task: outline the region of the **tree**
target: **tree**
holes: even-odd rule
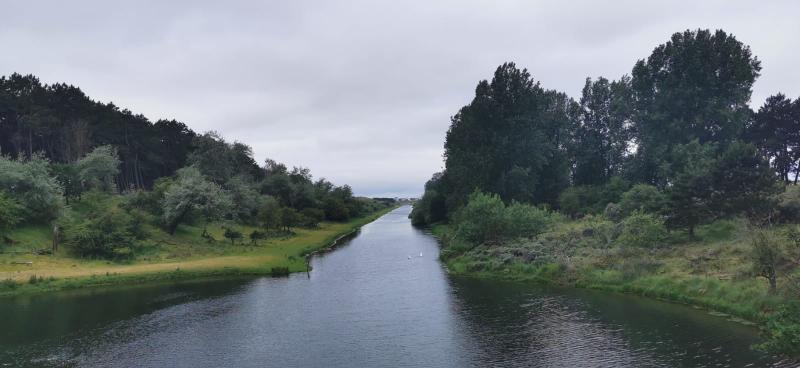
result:
[[[14,199],[7,195],[4,191],[0,190],[0,243],[4,241],[6,231],[10,229],[21,221],[21,213],[23,209],[19,203]]]
[[[227,227],[225,227],[223,236],[231,241],[231,244],[234,245],[236,240],[238,240],[242,238],[243,237],[242,233],[234,229]]]
[[[268,229],[278,228],[281,224],[281,218],[282,214],[280,205],[277,200],[271,197],[265,197],[257,214],[259,223],[263,228]]]
[[[545,90],[533,80],[527,70],[519,70],[514,63],[506,63],[498,67],[491,82],[485,80],[478,83],[473,100],[453,117],[445,142],[445,165],[444,180],[450,184],[446,194],[448,211],[456,209],[465,202],[469,193],[476,189],[496,193],[505,201],[517,200],[522,202],[556,204],[559,194],[568,184],[569,163],[563,147],[567,141],[566,129],[577,114],[578,105],[564,94]]]
[[[207,222],[220,218],[230,211],[233,204],[229,194],[218,185],[205,179],[198,169],[190,166],[179,170],[175,182],[166,191],[162,200],[163,221],[169,233],[173,235],[178,225],[184,221],[189,213],[194,211],[202,215]],[[204,226],[204,235],[206,231]]]
[[[710,173],[712,179],[711,186],[713,190],[711,200],[711,206],[719,217],[724,217],[744,214],[753,219],[764,219],[772,213],[776,204],[773,198],[779,191],[778,183],[769,163],[760,156],[753,145],[738,142],[734,142],[726,147],[716,160]]]
[[[257,230],[253,230],[249,235],[250,240],[252,245],[257,245],[259,240],[264,240],[267,236],[267,234],[263,232]]]
[[[637,184],[628,191],[623,194],[619,203],[622,216],[627,216],[635,211],[640,211],[644,213],[659,214],[665,209],[667,199],[664,194],[655,187],[647,184]]]
[[[289,207],[285,207],[281,209],[281,225],[284,227],[286,231],[291,231],[291,228],[296,226],[300,221],[300,214],[294,209]]]
[[[573,129],[570,145],[570,154],[573,161],[572,181],[574,185],[602,185],[612,177],[621,173],[627,152],[630,135],[628,124],[630,117],[630,78],[626,76],[617,82],[610,82],[606,79],[601,77],[594,81],[587,77],[580,101],[580,117]]]
[[[119,169],[120,161],[116,151],[113,147],[106,145],[97,147],[84,157],[79,160],[76,165],[77,173],[82,185],[86,189],[95,189],[107,192],[114,190],[115,186],[114,181],[114,177],[119,174]]]
[[[257,217],[258,211],[262,204],[263,196],[259,193],[253,180],[243,175],[238,175],[228,180],[225,184],[225,189],[231,194],[231,198],[233,202],[232,214],[235,219],[246,222],[254,220]]]
[[[690,237],[694,237],[694,231],[697,225],[713,220],[713,210],[711,204],[713,178],[711,172],[715,164],[713,159],[716,148],[713,144],[701,144],[696,140],[688,144],[675,148],[674,156],[671,160],[673,164],[666,170],[673,179],[667,193],[669,200],[666,225],[672,227],[687,227]]]
[[[769,97],[752,119],[745,132],[745,139],[757,146],[762,154],[770,159],[773,168],[780,178],[786,183],[794,182],[796,184],[800,175],[800,98],[793,102],[781,93]],[[794,173],[793,177],[789,176]]]
[[[659,177],[663,172],[658,170],[664,160],[669,158],[674,147],[696,140],[700,143],[726,143],[738,138],[751,113],[748,106],[753,84],[761,69],[760,63],[752,54],[749,48],[734,37],[721,30],[712,33],[708,30],[687,31],[673,34],[669,41],[655,48],[647,60],[639,60],[633,69],[631,83],[634,105],[633,121],[637,148],[632,176],[639,181],[664,186],[669,178]]]
[[[57,217],[64,204],[63,189],[56,179],[49,174],[49,161],[40,154],[34,154],[28,159],[18,159],[14,160],[4,156],[0,156],[0,189],[20,204],[23,209],[21,216],[23,221],[49,221]]]

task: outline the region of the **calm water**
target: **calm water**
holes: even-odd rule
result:
[[[405,206],[364,227],[357,236],[337,250],[313,259],[314,272],[277,279],[270,278],[139,287],[123,290],[73,292],[0,300],[0,366],[137,367],[625,367],[768,366],[775,361],[748,349],[758,339],[755,330],[687,307],[621,295],[543,288],[530,285],[450,278],[437,259],[437,242],[424,232],[411,228],[407,216],[410,209]]]

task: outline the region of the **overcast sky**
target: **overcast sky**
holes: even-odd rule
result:
[[[450,116],[470,100],[478,81],[490,77],[496,66],[508,60],[528,69],[545,88],[561,90],[576,98],[587,76],[615,79],[629,72],[637,59],[644,58],[675,31],[700,28],[723,28],[748,45],[762,62],[762,74],[756,83],[752,104],[759,107],[768,95],[781,91],[794,98],[800,96],[800,20],[800,1],[616,1],[571,1],[429,1],[185,1],[0,1],[0,45],[0,74],[33,73],[47,83],[64,82],[81,87],[92,99],[116,104],[153,119],[172,118],[185,122],[196,131],[219,130],[226,138],[250,144],[259,163],[268,157],[293,165],[309,167],[314,175],[341,184],[349,183],[358,195],[418,196],[426,179],[442,168],[442,145]]]

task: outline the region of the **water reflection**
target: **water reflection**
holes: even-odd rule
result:
[[[0,363],[7,366],[202,367],[236,366],[243,367],[623,367],[766,366],[775,360],[747,349],[757,338],[754,330],[689,308],[634,297],[583,291],[550,289],[524,284],[448,277],[436,258],[438,246],[433,238],[409,225],[406,206],[363,228],[360,234],[335,251],[313,259],[313,272],[279,279],[236,280],[142,287],[131,289],[63,293],[1,301]]]

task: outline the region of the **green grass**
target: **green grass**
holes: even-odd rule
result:
[[[208,230],[216,240],[208,241],[200,237],[202,226],[181,225],[173,236],[157,229],[149,229],[151,247],[140,251],[134,260],[123,263],[75,258],[65,249],[61,249],[54,255],[37,255],[29,253],[0,253],[0,295],[12,295],[89,287],[136,284],[144,282],[186,280],[238,276],[271,275],[282,275],[287,272],[303,272],[307,270],[305,256],[313,252],[327,247],[338,238],[354,231],[395,208],[388,208],[366,216],[341,223],[322,223],[319,227],[311,229],[302,228],[292,229],[296,233],[260,241],[258,245],[250,245],[250,239],[245,239],[234,245],[222,236],[222,226],[233,226],[247,236],[255,227],[232,224],[213,224],[208,226]],[[42,227],[17,228],[11,235],[15,239],[31,239],[30,244],[36,244],[36,238],[50,244],[50,229]],[[30,266],[14,262],[34,262]],[[18,248],[28,244],[20,241]],[[28,247],[29,251],[40,246]]]
[[[697,228],[697,238],[690,240],[686,232],[672,232],[664,245],[653,249],[627,249],[617,246],[604,247],[602,241],[587,239],[583,232],[588,227],[595,226],[587,223],[595,219],[562,222],[537,238],[538,242],[548,239],[555,243],[561,242],[574,244],[567,259],[557,259],[540,262],[526,262],[508,255],[537,241],[533,240],[520,241],[522,245],[512,242],[491,246],[472,247],[454,239],[452,227],[445,225],[435,225],[430,231],[444,243],[442,258],[451,273],[475,277],[528,281],[633,294],[691,305],[731,315],[756,323],[762,323],[766,316],[787,300],[784,296],[769,294],[766,280],[752,276],[746,255],[750,248],[746,226],[740,220],[723,220]]]

